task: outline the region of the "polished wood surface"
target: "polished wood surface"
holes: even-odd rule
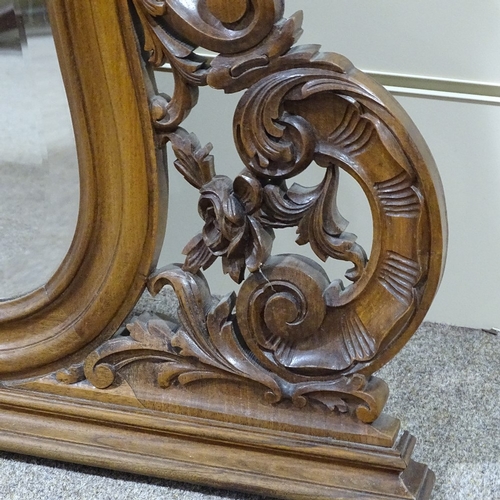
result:
[[[157,169],[157,157],[149,115],[145,109],[146,95],[139,60],[128,56],[136,50],[134,34],[119,2],[73,2],[50,0],[48,4],[55,39],[72,114],[80,166],[81,201],[78,224],[71,248],[63,264],[48,283],[25,296],[0,302],[0,372],[4,378],[16,378],[51,371],[81,357],[104,339],[111,336],[130,311],[144,288],[146,279],[152,269],[162,241],[166,214],[164,193],[166,181],[162,169]]]
[[[423,320],[440,283],[445,255],[446,223],[442,189],[434,162],[420,134],[396,100],[339,54],[320,52],[319,47],[295,45],[301,33],[301,12],[285,20],[282,0],[115,1],[111,2],[54,0],[48,2],[78,139],[82,189],[79,225],[68,257],[51,281],[33,294],[0,304],[0,370],[5,380],[0,395],[0,446],[4,449],[288,498],[429,498],[434,474],[410,459],[415,439],[406,433],[399,437],[399,421],[382,413],[388,394],[387,383],[372,374],[396,355]],[[218,173],[210,148],[180,126],[197,102],[199,87],[206,85],[228,92],[245,91],[235,111],[233,130],[243,169],[234,179]],[[154,269],[166,217],[164,146],[170,142],[176,157],[175,167],[199,194],[200,233],[186,238],[185,263]],[[357,180],[370,204],[375,227],[370,255],[350,232],[337,204],[340,168]],[[284,227],[296,227],[298,245],[309,245],[319,260],[336,259],[352,263],[343,279],[330,278],[317,262],[295,253],[272,255],[274,234]],[[117,330],[146,285],[153,295],[170,285],[179,299],[178,319],[143,314]],[[222,270],[240,285],[239,292],[215,297],[201,271],[221,260]],[[159,93],[152,70],[168,62],[173,68],[175,87],[172,97]],[[302,186],[292,181],[298,174],[313,168],[323,171],[323,179],[317,186]],[[194,52],[197,46],[218,53],[210,62]]]

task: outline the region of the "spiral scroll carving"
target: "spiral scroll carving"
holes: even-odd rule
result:
[[[283,255],[270,258],[260,271],[251,275],[243,284],[240,290],[236,306],[238,325],[247,344],[254,355],[264,364],[269,364],[269,355],[273,357],[272,365],[274,369],[278,366],[283,367],[293,367],[296,353],[304,348],[321,342],[317,334],[325,318],[326,310],[323,294],[329,283],[328,277],[320,267],[310,259],[296,255]],[[290,269],[295,269],[294,273],[290,274]]]
[[[136,328],[142,336],[145,345],[143,354],[166,362],[160,385],[165,388],[175,381],[185,385],[204,378],[254,381],[266,388],[266,401],[276,404],[288,398],[297,407],[317,404],[352,413],[364,421],[373,421],[379,414],[387,397],[386,386],[370,375],[395,355],[416,329],[436,292],[443,266],[443,204],[434,164],[419,134],[393,98],[338,54],[320,52],[317,46],[292,47],[301,32],[301,14],[282,20],[283,2],[278,0],[221,1],[134,0],[141,24],[142,41],[151,65],[172,64],[176,85],[173,97],[151,95],[152,119],[157,130],[159,145],[170,141],[176,156],[175,167],[200,193],[199,212],[205,223],[200,233],[186,244],[184,266],[160,270],[151,278],[150,287],[155,293],[164,283],[171,283],[181,300],[179,329],[163,328],[163,333],[148,323]],[[208,85],[230,92],[246,89],[235,113],[233,126],[236,146],[245,168],[234,180],[217,174],[210,144],[203,148],[195,136],[178,127],[196,101],[198,86]],[[358,181],[369,202],[374,224],[373,246],[369,258],[354,234],[346,231],[348,224],[337,207],[340,169]],[[309,245],[320,260],[337,259],[353,263],[343,279],[330,279],[322,268],[310,259],[292,254],[271,256],[275,229],[296,227],[298,245]],[[223,271],[242,287],[237,295],[219,300],[211,296],[201,272],[221,258]],[[125,365],[114,346],[95,357],[86,369],[97,385],[107,383],[119,368],[107,372],[110,358]],[[309,168],[321,168],[324,180],[316,186],[287,185],[288,181]],[[194,53],[197,45],[220,53],[210,62]],[[123,349],[136,352],[137,332],[134,339],[125,341]]]

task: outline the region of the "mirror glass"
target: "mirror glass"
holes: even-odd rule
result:
[[[69,248],[75,230],[79,203],[78,165],[72,124],[44,0],[19,0],[15,2],[0,0],[0,247],[0,297],[11,297],[26,293],[46,283],[62,261]]]

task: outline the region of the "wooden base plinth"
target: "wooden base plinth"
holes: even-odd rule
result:
[[[416,463],[410,459],[415,439],[405,432],[393,446],[387,447],[336,440],[325,436],[317,437],[217,421],[107,403],[92,402],[59,395],[43,395],[30,391],[14,389],[0,389],[0,446],[3,450],[200,484],[238,490],[287,499],[428,499],[434,483],[434,474],[424,465]]]

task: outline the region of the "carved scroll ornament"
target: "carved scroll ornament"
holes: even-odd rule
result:
[[[372,374],[399,352],[424,318],[439,284],[443,267],[446,226],[442,190],[432,157],[416,128],[394,99],[341,55],[321,52],[318,46],[294,46],[301,33],[301,12],[284,19],[284,0],[46,0],[76,132],[81,181],[80,214],[72,248],[55,276],[35,292],[0,302],[0,448],[4,450],[298,500],[353,498],[428,499],[435,478],[429,468],[410,459],[415,439],[407,433],[399,436],[400,421],[381,412],[388,396],[387,384]],[[234,140],[242,163],[234,178],[218,174],[211,150],[180,125],[198,101],[198,89],[205,84],[228,93],[244,91],[234,115]],[[166,221],[165,143],[170,142],[176,158],[175,167],[199,195],[200,231],[186,237],[183,263],[155,269]],[[368,256],[336,204],[342,184],[341,170],[357,181],[368,201],[373,219],[373,242]],[[153,296],[171,286],[179,302],[177,318],[143,313],[121,326],[147,285]],[[295,254],[273,255],[273,241],[283,228],[296,228],[298,245],[309,245],[317,260]],[[219,263],[240,289],[222,297],[213,295],[202,271]],[[158,92],[150,75],[165,62],[172,67],[175,86],[172,97]],[[318,261],[345,260],[349,268],[344,277],[328,276]],[[321,171],[322,180],[315,186],[301,186],[295,178],[314,169]],[[213,59],[202,55],[200,47],[217,53]]]
[[[85,364],[85,375],[98,388],[110,387],[124,366],[148,360],[158,365],[157,383],[160,387],[185,386],[201,380],[231,380],[261,386],[268,405],[288,400],[298,407],[319,405],[353,414],[366,423],[378,418],[388,394],[386,384],[371,374],[395,355],[419,325],[437,289],[443,265],[443,203],[434,163],[413,124],[390,95],[337,54],[320,52],[318,46],[293,46],[301,32],[301,12],[284,20],[282,0],[214,1],[133,0],[140,26],[139,37],[152,67],[171,63],[176,87],[172,96],[150,94],[151,114],[160,146],[170,141],[177,159],[174,166],[200,194],[198,207],[204,228],[185,245],[186,262],[156,271],[149,279],[148,288],[154,294],[167,284],[173,287],[180,301],[178,325],[154,318],[141,318],[129,326],[130,336],[110,340],[90,355]],[[216,173],[210,145],[202,147],[196,137],[178,126],[197,102],[199,86],[204,84],[229,92],[246,89],[234,116],[234,138],[244,169],[234,180]],[[369,202],[374,224],[373,245],[368,259],[336,205],[340,168],[353,177],[361,186]],[[271,255],[275,230],[296,226],[298,245],[309,245],[322,262],[331,257],[353,263],[344,278],[331,280],[318,264],[300,255]],[[221,257],[223,271],[241,286],[239,293],[220,298],[212,296],[201,271]],[[309,168],[321,168],[325,176],[318,186],[304,187],[289,180]],[[195,52],[198,46],[220,53],[211,62]]]

